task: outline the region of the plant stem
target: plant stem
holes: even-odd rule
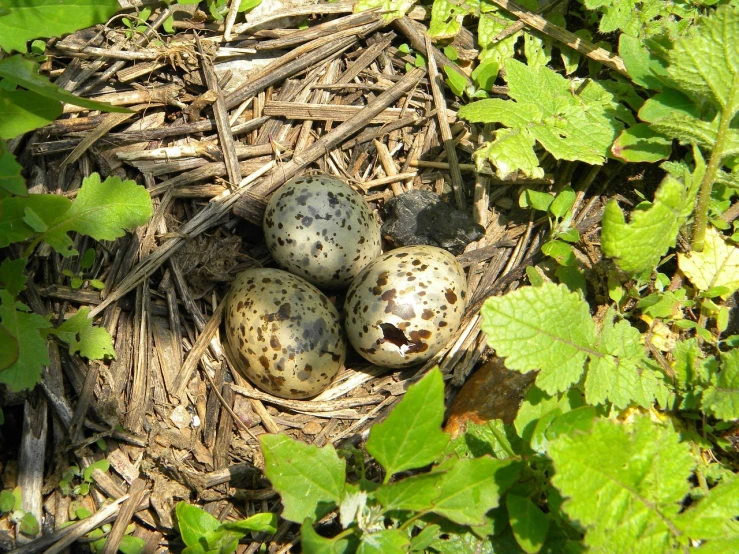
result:
[[[696,210],[691,245],[693,251],[701,252],[704,246],[711,190],[723,158],[723,152],[726,139],[733,114],[729,111],[728,107],[724,107],[720,116],[720,122],[716,140],[705,174],[701,183]],[[736,86],[736,80],[732,89]]]

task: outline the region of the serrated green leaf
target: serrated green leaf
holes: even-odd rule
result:
[[[271,534],[276,533],[278,519],[276,515],[272,513],[260,513],[236,522],[227,522],[221,525],[221,528],[227,530],[245,534],[251,532],[265,532]]]
[[[437,0],[432,4],[431,15],[431,19],[428,32],[429,36],[436,39],[446,38],[450,38],[456,35],[460,30],[464,16],[468,14],[476,2],[465,3],[461,4],[454,3],[447,0]],[[469,5],[470,9],[466,9]]]
[[[7,258],[0,263],[0,286],[6,289],[10,295],[15,296],[25,289],[26,278],[24,272],[27,260],[24,258],[13,260]]]
[[[468,421],[465,433],[452,440],[444,451],[444,456],[455,455],[459,457],[478,457],[489,455],[499,459],[511,458],[521,452],[522,444],[513,426],[505,423],[501,420],[497,419],[478,424],[472,421]]]
[[[506,368],[523,372],[541,369],[536,382],[538,387],[551,394],[565,390],[580,379],[588,353],[594,352],[596,340],[596,328],[590,316],[588,304],[576,293],[570,292],[566,286],[546,283],[540,287],[524,287],[500,297],[490,297],[484,304],[482,310],[482,330],[486,333],[489,346],[495,349],[498,355],[506,358]]]
[[[550,441],[563,434],[570,434],[578,432],[589,432],[597,415],[596,409],[592,406],[583,406],[567,412],[562,413],[553,419],[546,429],[546,438]]]
[[[479,170],[487,159],[496,169],[496,173],[502,180],[519,172],[532,178],[544,178],[544,171],[539,165],[539,161],[534,148],[536,140],[530,133],[525,133],[515,129],[501,128],[495,132],[495,139],[475,152],[474,156]]]
[[[93,326],[92,320],[88,318],[90,308],[82,307],[71,317],[51,332],[69,344],[71,354],[78,353],[82,356],[92,360],[98,360],[107,357],[115,357],[115,351],[111,337],[105,328]]]
[[[599,83],[589,81],[578,94],[574,93],[571,82],[545,66],[531,67],[515,60],[507,60],[506,65],[506,75],[511,101],[496,99],[483,100],[461,107],[457,115],[472,122],[501,123],[522,135],[506,147],[501,141],[491,153],[489,146],[483,149],[497,169],[498,176],[504,178],[512,172],[514,165],[520,161],[528,162],[517,168],[528,176],[536,176],[544,172],[537,166],[531,171],[529,162],[534,141],[538,142],[557,159],[578,160],[593,164],[602,164],[613,141],[624,125],[612,117],[618,103]],[[500,135],[501,131],[496,131],[496,139],[490,146],[503,139],[510,140],[513,135],[510,130]],[[498,166],[498,160],[506,162],[504,166]],[[547,95],[541,95],[541,90],[547,90]]]
[[[544,544],[549,530],[549,518],[528,498],[509,493],[506,497],[506,505],[509,515],[511,528],[518,544],[527,554],[535,554],[539,552]]]
[[[456,523],[466,525],[480,525],[484,523],[484,516],[487,511],[499,505],[499,498],[519,477],[521,470],[521,463],[504,460],[498,460],[487,457],[455,460],[441,479],[439,486],[440,495],[433,502],[432,511]]]
[[[371,429],[366,449],[386,471],[386,481],[394,474],[401,471],[423,467],[436,460],[450,440],[450,436],[441,430],[444,408],[444,386],[440,371],[435,367],[417,383],[410,387],[401,401],[383,422],[375,425]]]
[[[739,51],[732,47],[726,46],[739,43],[739,11],[734,7],[726,5],[720,7],[708,17],[702,19],[691,30],[689,36],[679,39],[669,54],[668,76],[687,94],[698,101],[709,101],[727,111],[732,117],[739,109]]]
[[[669,115],[657,120],[651,124],[652,129],[667,136],[675,139],[684,145],[695,144],[709,150],[713,149],[718,140],[718,133],[721,118],[719,114],[710,121],[705,121],[684,113],[674,112]],[[721,158],[739,155],[739,130],[730,128],[724,134]]]
[[[0,247],[4,247],[12,243],[20,242],[33,236],[37,233],[25,222],[26,209],[30,208],[44,221],[48,223],[66,212],[71,207],[71,201],[65,197],[51,194],[30,194],[26,197],[13,197],[0,199],[0,209],[2,213],[0,220]]]
[[[703,391],[701,406],[706,413],[719,419],[727,421],[739,419],[739,350],[734,349],[721,354],[721,360],[720,371],[712,376],[710,387]]]
[[[407,546],[410,542],[408,535],[399,529],[391,529],[387,530],[377,531],[370,533],[364,533],[357,550],[357,554],[402,554],[407,552]]]
[[[49,358],[43,331],[52,326],[46,319],[36,314],[26,312],[26,307],[21,303],[16,301],[6,290],[0,289],[0,322],[10,335],[16,339],[18,344],[18,359],[13,365],[0,372],[0,383],[5,383],[11,391],[15,392],[25,389],[32,389],[40,380],[42,367],[49,364]]]
[[[9,91],[0,89],[0,132],[0,139],[11,139],[30,131],[45,126],[59,117],[62,112],[62,106],[60,102],[42,96],[29,91]]]
[[[92,110],[99,110],[111,112],[131,112],[126,108],[94,101],[76,96],[51,83],[47,77],[39,74],[39,64],[24,56],[16,55],[7,57],[0,61],[0,77],[25,88],[41,96],[61,102],[80,106]],[[4,20],[0,17],[0,34]]]
[[[16,339],[4,325],[0,324],[0,372],[1,372],[9,368],[17,362],[20,353],[18,340]]]
[[[732,476],[728,481],[724,480],[711,490],[707,497],[702,499],[679,516],[677,526],[689,537],[694,540],[710,540],[722,539],[732,536],[736,536],[739,529],[735,520],[736,516],[739,512],[739,478]]]
[[[8,150],[4,141],[0,141],[0,189],[17,196],[27,196],[27,191],[25,181],[21,174],[22,166],[17,162],[15,158]]]
[[[689,479],[693,471],[695,463],[690,453],[690,444],[680,442],[680,435],[673,430],[653,423],[648,416],[638,416],[631,425],[605,419],[596,420],[591,434],[562,435],[550,443],[549,454],[553,461],[556,472],[551,481],[567,499],[562,505],[563,512],[586,528],[585,543],[596,552],[625,552],[650,554],[673,552],[678,537],[674,522],[681,507],[681,502],[690,490]]]
[[[15,51],[26,52],[26,42],[34,38],[59,36],[104,22],[120,9],[116,0],[4,0],[3,6],[9,13],[0,18],[0,47],[7,52]]]
[[[636,163],[653,163],[668,158],[672,152],[672,142],[660,134],[651,129],[649,125],[641,123],[624,130],[614,142],[611,148],[611,152],[615,157],[627,162]]]
[[[440,493],[438,486],[443,473],[437,472],[412,476],[391,484],[381,485],[375,492],[376,497],[386,511],[399,510],[422,511],[430,507],[432,502]]]
[[[336,507],[340,503],[343,493],[346,474],[345,461],[339,458],[332,444],[321,448],[294,440],[284,435],[261,435],[260,440],[265,460],[265,474],[271,482],[276,491],[280,493],[284,507],[282,518],[296,522],[303,521],[306,515],[319,519]]]
[[[76,231],[99,240],[113,240],[123,235],[126,229],[131,229],[148,221],[153,211],[151,199],[147,190],[130,180],[123,181],[117,177],[108,177],[103,183],[96,172],[89,177],[85,178],[73,204],[65,213],[49,223],[49,228],[44,235],[45,240],[62,255],[67,256],[77,253],[72,249],[72,242],[67,232]]]
[[[308,517],[302,524],[300,528],[301,544],[303,554],[348,554],[355,551],[357,542],[355,536],[353,535],[336,539],[331,539],[320,536],[313,528],[313,521]]]
[[[663,180],[655,193],[655,200],[650,206],[633,209],[631,223],[626,223],[625,216],[615,200],[609,201],[605,208],[602,221],[601,246],[604,254],[615,259],[619,268],[628,273],[634,274],[653,269],[669,248],[674,247],[678,231],[685,220],[682,214],[685,204],[693,201],[687,197],[685,186],[669,174]]]
[[[196,506],[183,502],[179,502],[176,507],[177,522],[183,542],[189,547],[193,547],[202,546],[200,541],[205,535],[214,531],[222,524],[212,515]]]
[[[585,385],[585,392],[588,403],[593,405],[604,404],[608,399],[616,408],[623,409],[633,403],[645,408],[650,408],[658,391],[660,383],[657,376],[645,365],[646,354],[642,345],[640,332],[624,319],[614,324],[615,312],[611,309],[605,316],[598,342],[598,349],[601,355],[591,357]]]
[[[725,287],[725,292],[721,295],[724,299],[739,288],[739,248],[724,241],[720,232],[710,226],[706,231],[704,248],[702,252],[692,252],[688,254],[678,253],[678,264],[681,270],[699,290],[705,291],[717,287]]]

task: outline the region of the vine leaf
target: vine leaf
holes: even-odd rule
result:
[[[591,433],[562,434],[550,443],[549,450],[556,472],[552,479],[553,484],[567,500],[562,505],[563,511],[586,528],[585,543],[595,551],[612,552],[652,553],[672,552],[679,535],[675,522],[681,509],[681,502],[691,489],[689,481],[695,466],[689,444],[680,442],[680,435],[672,429],[653,423],[648,416],[639,416],[630,424],[604,419],[596,420]]]
[[[124,181],[117,177],[108,177],[103,183],[96,172],[84,180],[75,200],[67,211],[54,220],[48,223],[48,228],[43,237],[56,251],[65,256],[73,255],[77,253],[72,247],[72,242],[67,232],[74,231],[90,236],[97,240],[113,240],[123,235],[125,229],[130,229],[147,222],[153,212],[152,203],[148,191],[131,180]]]
[[[566,286],[546,283],[539,287],[524,287],[500,297],[490,297],[482,307],[482,330],[486,333],[489,346],[495,349],[499,356],[505,357],[506,368],[523,372],[541,369],[536,381],[538,387],[550,394],[566,390],[581,377],[588,354],[596,352],[596,329],[589,313],[589,307],[579,294],[571,292]]]
[[[633,211],[630,223],[626,223],[625,216],[615,200],[609,201],[605,208],[602,221],[601,246],[603,253],[616,259],[618,267],[627,273],[636,274],[653,269],[669,248],[674,247],[678,231],[686,219],[683,213],[683,207],[690,201],[685,186],[669,174],[664,178],[655,194],[654,203],[642,203]]]
[[[699,290],[704,291],[717,287],[727,290],[721,295],[724,299],[739,288],[739,248],[726,242],[722,237],[721,233],[710,226],[706,231],[706,238],[703,252],[692,252],[688,254],[678,253],[678,264],[680,269]]]

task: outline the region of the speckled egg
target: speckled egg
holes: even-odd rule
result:
[[[464,271],[453,255],[442,249],[430,246],[410,246],[393,250],[377,258],[358,275],[349,288],[344,305],[345,329],[350,343],[367,360],[377,365],[395,368],[405,367],[427,360],[439,351],[457,330],[464,312],[467,285]]]
[[[269,393],[283,398],[300,399],[316,395],[327,387],[343,365],[346,353],[346,344],[337,309],[325,295],[305,280],[278,269],[255,268],[244,271],[237,276],[233,284],[225,315],[226,334],[231,349],[245,375],[258,387]]]
[[[362,196],[341,180],[325,175],[312,175],[293,179],[284,184],[271,198],[266,208],[263,224],[266,243],[274,259],[280,266],[320,287],[341,288],[348,286],[352,279],[371,261],[381,253],[381,239],[380,226]]]

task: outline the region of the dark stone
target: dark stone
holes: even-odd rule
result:
[[[485,232],[482,226],[474,222],[471,214],[457,210],[441,200],[437,195],[429,191],[414,190],[391,199],[385,203],[385,216],[381,232],[398,246],[415,245],[429,245],[441,247],[456,255],[461,254],[466,245],[483,237]]]

